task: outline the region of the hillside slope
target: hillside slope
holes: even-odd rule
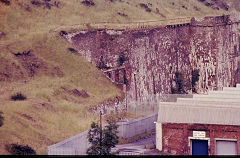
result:
[[[47,146],[53,144],[83,131],[89,128],[91,121],[95,120],[97,116],[88,112],[88,107],[96,105],[108,99],[121,96],[121,91],[106,79],[100,71],[80,56],[69,51],[69,44],[55,35],[40,34],[16,43],[10,44],[1,48],[0,81],[0,103],[1,101],[0,109],[4,114],[4,124],[0,129],[0,140],[1,148],[0,153],[4,153],[4,144],[14,143],[27,144],[37,150],[38,154],[46,154],[47,150]],[[13,101],[9,98],[18,92],[23,94],[28,98],[24,101]],[[27,53],[30,49],[30,54],[24,54],[24,50]]]
[[[87,6],[82,3],[84,0],[43,0],[0,0],[0,30],[6,34],[4,40],[11,38],[16,38],[20,36],[22,37],[27,35],[40,32],[46,32],[58,26],[65,25],[71,25],[83,23],[104,22],[134,22],[141,21],[160,20],[184,17],[202,17],[212,15],[219,15],[233,13],[240,9],[240,4],[238,0],[160,0],[162,1],[156,0],[86,0],[84,1],[93,1],[92,5]],[[3,1],[9,1],[10,4],[3,3]]]
[[[38,154],[47,154],[47,146],[55,143],[81,132],[89,128],[91,121],[96,120],[97,116],[88,112],[88,107],[96,105],[106,100],[122,96],[122,92],[106,79],[99,70],[88,62],[81,56],[68,50],[73,47],[60,37],[58,33],[48,32],[57,27],[85,23],[110,22],[132,22],[169,19],[175,18],[196,16],[201,17],[209,15],[219,15],[233,13],[237,12],[240,8],[237,0],[142,0],[31,0],[0,0],[0,109],[4,114],[4,124],[0,129],[0,154],[7,154],[4,145],[11,143],[17,143],[31,146],[36,150]],[[25,101],[13,101],[9,98],[17,92],[23,93],[27,98]]]

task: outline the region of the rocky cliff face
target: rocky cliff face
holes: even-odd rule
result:
[[[240,15],[229,15],[218,17],[207,17],[201,20],[192,19],[190,23],[185,24],[173,25],[151,29],[147,29],[135,31],[98,30],[85,32],[80,32],[76,33],[69,39],[82,55],[89,61],[98,66],[102,67],[106,75],[115,82],[121,83],[125,82],[124,78],[127,78],[128,83],[127,90],[127,98],[129,101],[134,100],[144,100],[150,95],[160,93],[171,93],[171,88],[174,84],[175,72],[178,71],[182,72],[186,78],[191,78],[192,70],[196,69],[200,69],[200,78],[197,83],[196,88],[199,93],[204,93],[210,90],[220,89],[224,86],[235,86],[236,83],[240,83],[240,31]]]

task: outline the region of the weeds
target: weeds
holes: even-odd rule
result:
[[[144,8],[147,12],[151,12],[151,9],[148,7],[149,6],[143,3],[138,4],[140,5],[140,7]]]
[[[123,17],[127,17],[129,16],[124,13],[118,12],[117,14]]]
[[[18,100],[26,100],[27,99],[26,96],[25,96],[21,93],[19,92],[15,94],[16,95],[11,96],[11,100],[17,101]]]
[[[60,2],[56,1],[55,0],[53,4],[49,2],[52,0],[45,0],[41,1],[37,0],[32,0],[31,3],[36,6],[41,7],[39,6],[44,6],[46,8],[51,9],[52,6],[54,6],[58,8],[59,8]]]
[[[92,1],[94,0],[85,0],[81,2],[83,3],[81,4],[84,4],[86,6],[91,7],[89,6],[94,6],[96,4]]]

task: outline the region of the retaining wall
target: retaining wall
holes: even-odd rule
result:
[[[161,93],[168,94],[172,92],[172,88],[176,88],[175,81],[175,74],[178,70],[184,75],[185,79],[191,79],[192,75],[192,70],[199,69],[199,80],[196,84],[195,88],[198,93],[206,93],[210,90],[222,89],[224,87],[234,86],[240,79],[240,72],[239,68],[240,62],[240,14],[232,15],[214,17],[208,17],[201,20],[193,19],[188,23],[183,22],[183,25],[171,25],[154,28],[147,28],[139,30],[124,31],[114,30],[101,30],[81,31],[67,35],[68,39],[78,51],[83,56],[90,62],[98,66],[103,64],[110,69],[125,66],[125,74],[115,70],[110,77],[118,81],[123,78],[127,79],[126,97],[128,102],[148,98],[149,95]],[[124,64],[119,62],[121,56],[125,57]]]

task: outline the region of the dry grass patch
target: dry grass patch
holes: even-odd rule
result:
[[[89,128],[91,122],[96,120],[97,116],[88,112],[89,107],[100,103],[107,99],[122,95],[121,91],[103,76],[103,74],[87,61],[85,61],[83,57],[67,53],[69,44],[54,34],[38,34],[19,41],[17,44],[11,45],[5,48],[6,58],[19,65],[24,77],[16,76],[15,81],[13,82],[8,81],[0,83],[0,98],[2,102],[0,109],[4,114],[5,119],[4,124],[1,128],[0,133],[0,145],[16,143],[24,145],[28,145],[36,149],[37,154],[47,154],[47,146],[51,145],[81,132]],[[11,52],[22,52],[29,49],[33,50],[35,56],[43,61],[48,65],[52,65],[58,67],[64,74],[64,76],[57,76],[51,75],[49,76],[42,70],[30,77],[27,75],[28,71],[20,64],[21,62]],[[82,90],[84,89],[89,95],[89,97],[80,97],[67,93],[67,97],[71,96],[75,99],[65,99],[66,92],[60,92],[56,95],[59,89],[63,87],[67,87],[70,91],[75,89]],[[27,96],[27,99],[20,102],[11,101],[10,97],[18,92],[24,92],[23,94]],[[53,69],[48,69],[49,73],[54,73],[57,71]],[[31,45],[27,42],[31,40]],[[4,67],[3,62],[0,67]],[[10,64],[8,68],[12,68]]]

